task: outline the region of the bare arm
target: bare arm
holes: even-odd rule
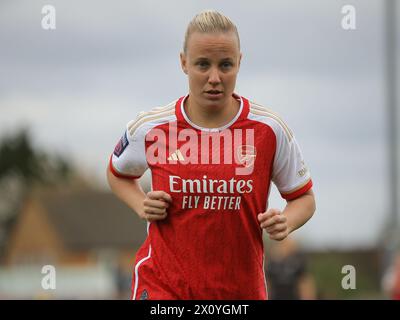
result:
[[[287,202],[287,204],[283,212],[282,212],[285,217],[286,215],[288,228],[288,233],[290,233],[297,229],[306,223],[313,215],[316,209],[315,198],[312,189],[309,189],[306,193],[299,197],[293,200]]]
[[[110,187],[114,194],[121,200],[130,208],[138,214],[140,218],[143,218],[144,213],[143,210],[143,202],[146,197],[146,195],[142,189],[137,179],[129,179],[119,178],[114,175],[108,166],[107,171],[107,180]]]
[[[271,239],[278,240],[284,240],[289,234],[303,225],[311,218],[314,213],[316,208],[314,194],[311,189],[301,196],[293,200],[288,201],[286,206],[282,213],[279,209],[269,209],[265,212],[258,215],[261,228],[265,229]]]

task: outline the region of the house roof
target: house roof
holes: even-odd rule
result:
[[[146,221],[142,220],[130,209],[112,193],[99,191],[87,190],[81,191],[57,193],[44,193],[39,196],[40,203],[45,210],[51,224],[52,224],[67,247],[80,250],[102,248],[128,247],[135,248],[139,247],[145,240],[147,233]]]

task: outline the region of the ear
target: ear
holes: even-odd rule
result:
[[[180,58],[181,66],[182,69],[185,74],[188,74],[187,67],[187,61],[185,53],[181,52],[180,54]]]

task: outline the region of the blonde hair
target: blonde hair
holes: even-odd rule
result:
[[[188,52],[187,51],[187,45],[190,35],[195,32],[206,33],[215,33],[224,32],[222,33],[234,32],[238,40],[238,45],[240,50],[240,41],[239,36],[236,25],[227,17],[216,11],[212,10],[206,10],[196,15],[190,22],[186,30],[183,49],[184,53]]]

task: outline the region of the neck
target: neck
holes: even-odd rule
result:
[[[240,102],[238,101],[232,96],[224,106],[217,108],[205,108],[198,105],[197,106],[196,102],[188,96],[184,102],[184,106],[185,112],[190,121],[199,126],[205,128],[217,128],[222,127],[232,121],[237,114],[239,110],[240,106]]]

